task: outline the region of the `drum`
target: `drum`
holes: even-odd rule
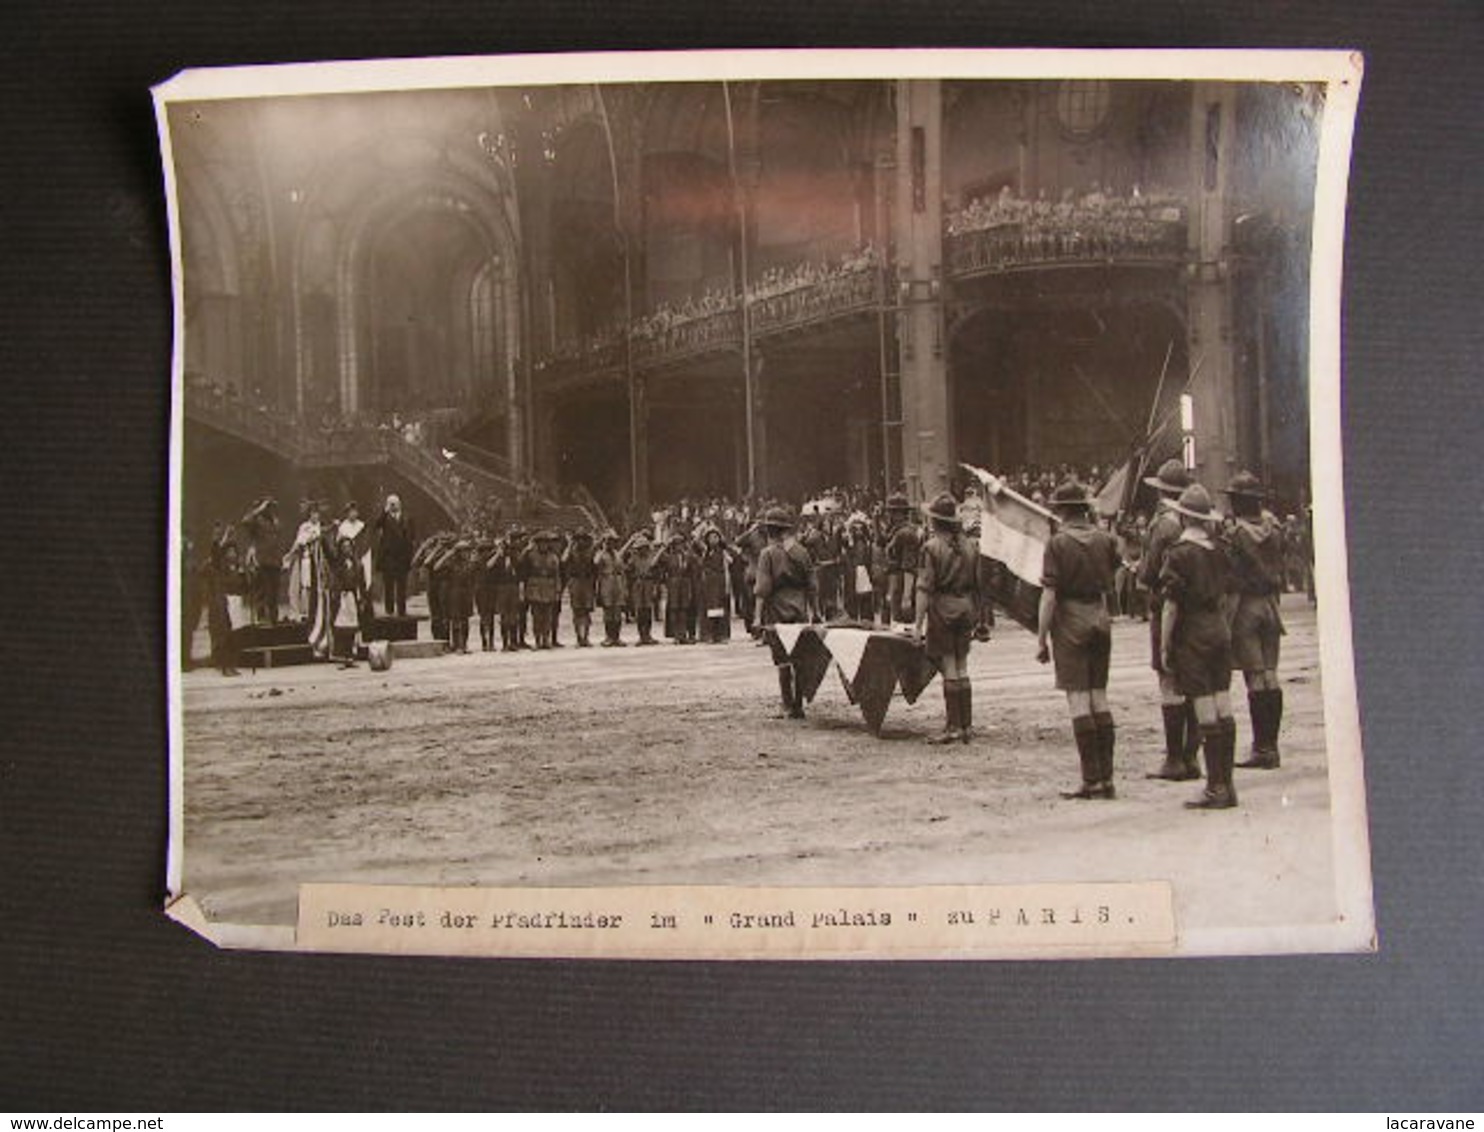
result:
[[[390,642],[386,640],[377,640],[369,643],[367,647],[370,668],[374,671],[385,671],[391,667],[393,656]]]

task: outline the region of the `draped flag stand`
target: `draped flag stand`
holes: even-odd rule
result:
[[[898,690],[909,705],[916,702],[938,672],[921,644],[899,633],[829,625],[785,624],[767,628],[765,635],[775,667],[792,663],[803,699],[812,702],[831,666],[837,668],[848,700],[859,708],[872,735],[878,736],[893,697]]]

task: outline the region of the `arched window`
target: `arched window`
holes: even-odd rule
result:
[[[1110,84],[1104,80],[1066,80],[1061,83],[1057,91],[1056,104],[1057,120],[1063,131],[1073,140],[1087,140],[1099,134],[1107,122],[1111,100]]]

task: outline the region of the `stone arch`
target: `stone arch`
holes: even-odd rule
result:
[[[241,388],[244,384],[242,337],[242,276],[239,237],[226,202],[205,169],[198,176],[185,178],[180,182],[183,333],[184,368],[188,375],[198,375],[217,383]]]
[[[294,275],[300,406],[312,413],[327,393],[342,413],[355,413],[369,408],[375,397],[370,330],[376,320],[366,304],[374,298],[368,277],[378,246],[408,222],[434,215],[466,230],[475,254],[462,256],[454,265],[455,276],[445,293],[453,299],[448,317],[461,342],[462,355],[473,364],[477,359],[494,360],[499,351],[481,354],[473,346],[476,327],[485,327],[499,341],[516,343],[508,350],[512,357],[519,353],[519,250],[511,215],[491,188],[464,171],[444,167],[434,175],[408,179],[384,192],[363,195],[349,208],[334,214],[322,213],[300,225],[296,233]],[[504,390],[498,373],[469,374],[462,382],[464,396],[477,396],[485,386]],[[333,388],[310,388],[318,367],[314,359],[324,353],[336,359]],[[333,257],[328,266],[333,311],[326,311],[324,289],[313,281],[326,272],[326,250]],[[495,309],[476,314],[473,303],[498,296]],[[496,273],[491,283],[479,284],[486,267]],[[334,336],[327,351],[323,339]]]

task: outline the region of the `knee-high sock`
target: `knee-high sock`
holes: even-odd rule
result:
[[[1113,770],[1116,729],[1111,711],[1093,712],[1092,717],[1096,725],[1099,741],[1100,769],[1099,780],[1104,783],[1111,784],[1113,777]]]
[[[1101,739],[1094,715],[1079,715],[1072,718],[1072,726],[1080,763],[1082,780],[1084,787],[1096,786],[1101,782]]]
[[[1162,711],[1167,759],[1176,763],[1183,761],[1185,745],[1186,705],[1182,702],[1178,704],[1162,704]]]

